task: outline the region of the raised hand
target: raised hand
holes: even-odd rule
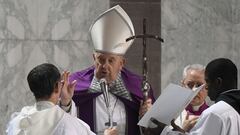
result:
[[[64,71],[62,75],[62,82],[61,80],[62,85],[61,94],[61,99],[60,101],[61,105],[66,106],[70,104],[74,93],[74,89],[76,84],[76,80],[72,81],[74,82],[69,82],[69,78],[70,72],[66,71]]]

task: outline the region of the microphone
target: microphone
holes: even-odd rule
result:
[[[114,125],[115,126],[118,124],[115,122],[113,122],[113,111],[110,110],[110,103],[109,99],[110,101],[109,96],[108,85],[106,80],[105,78],[101,78],[100,80],[100,84],[101,90],[103,93],[105,104],[107,109],[109,122],[105,123],[105,125],[110,127],[111,129]]]
[[[109,99],[108,86],[107,82],[105,78],[101,78],[100,80],[100,84],[101,90],[103,93],[104,98],[105,102],[107,108],[109,108]]]

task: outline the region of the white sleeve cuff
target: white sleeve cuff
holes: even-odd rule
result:
[[[66,112],[69,113],[71,109],[72,103],[74,101],[71,101],[69,105],[65,106],[60,104],[62,103],[60,102],[59,106]]]

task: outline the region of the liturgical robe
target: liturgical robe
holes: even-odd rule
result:
[[[189,133],[181,133],[176,131],[172,131],[169,127],[165,127],[162,132],[161,135],[209,135],[240,135],[240,90],[230,90],[225,93],[221,94],[217,99],[215,104],[211,106],[202,113],[198,121],[195,126],[191,129]]]
[[[204,103],[199,106],[192,106],[189,104],[183,111],[175,121],[175,124],[181,127],[182,129],[183,125],[183,124],[186,118],[187,114],[189,115],[189,118],[198,116],[202,115],[200,114],[209,107],[206,103],[205,101]]]
[[[73,117],[61,109],[59,106],[47,101],[39,101],[41,102],[37,102],[34,106],[27,106],[22,109],[20,113],[15,113],[12,119],[9,123],[6,131],[8,135],[95,135],[90,129],[90,127],[85,123],[79,119],[75,117]]]
[[[97,92],[95,93],[89,92],[89,88],[91,83],[94,76],[94,67],[90,67],[82,71],[74,73],[70,76],[70,81],[77,80],[77,82],[74,97],[73,95],[73,100],[74,100],[78,109],[78,117],[85,122],[90,126],[91,130],[97,132],[96,121],[96,114],[98,110],[95,109],[96,105],[96,99],[102,94],[101,92]],[[132,73],[125,68],[121,71],[121,76],[123,80],[124,84],[126,88],[130,93],[132,100],[129,100],[120,96],[116,95],[115,96],[124,104],[126,116],[125,119],[126,119],[125,134],[128,135],[136,135],[140,134],[139,132],[139,128],[137,124],[139,120],[138,116],[140,101],[143,97],[143,95],[141,91],[141,81],[142,79],[138,76]],[[150,96],[154,102],[154,100],[152,90],[150,92]]]

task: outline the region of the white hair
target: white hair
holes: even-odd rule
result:
[[[188,65],[184,68],[183,73],[183,79],[185,79],[187,75],[187,72],[190,70],[195,70],[204,71],[205,70],[205,66],[204,66],[200,64],[190,64],[192,65]]]

